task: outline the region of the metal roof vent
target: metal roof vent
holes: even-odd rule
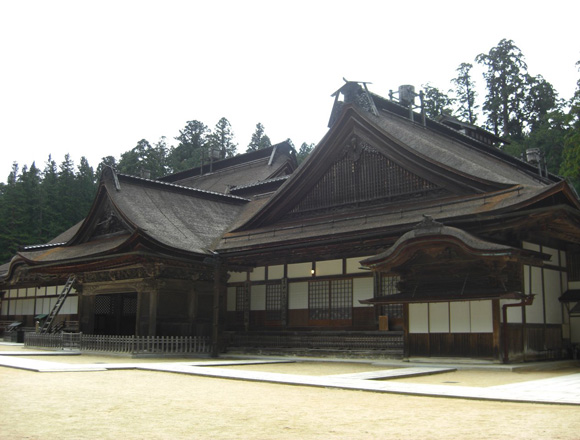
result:
[[[417,96],[415,89],[413,85],[402,85],[398,87],[399,96],[399,100],[400,104],[406,107],[413,106],[415,105],[415,96]]]
[[[538,148],[532,148],[526,150],[525,155],[525,159],[529,164],[538,166],[538,175],[548,177],[548,171],[546,162],[544,156],[543,152]]]

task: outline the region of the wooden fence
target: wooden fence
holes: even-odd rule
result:
[[[85,352],[104,352],[134,354],[183,354],[210,353],[212,348],[211,340],[207,337],[189,336],[126,336],[92,335],[80,333],[68,333],[49,334],[25,333],[24,345],[30,347],[61,349],[73,349]]]

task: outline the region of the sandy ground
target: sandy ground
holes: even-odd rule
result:
[[[408,396],[227,380],[166,373],[125,370],[98,372],[38,373],[0,367],[0,439],[252,439],[498,439],[580,439],[580,420],[578,406],[541,405]],[[518,373],[477,372],[469,370],[401,381],[439,383],[458,382],[462,385],[486,386],[571,373],[567,370]],[[304,363],[234,367],[288,373],[327,375],[386,368],[367,364],[308,362]],[[82,355],[67,357],[41,357],[45,360],[74,363],[134,362],[126,358]]]

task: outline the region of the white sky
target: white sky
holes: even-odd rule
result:
[[[507,0],[474,2],[464,1],[291,1],[128,1],[0,0],[0,181],[5,181],[15,160],[21,167],[34,161],[41,170],[50,154],[59,165],[68,151],[76,166],[84,154],[95,169],[103,156],[111,155],[117,158],[144,137],[152,143],[166,135],[169,145],[176,145],[174,138],[189,120],[199,119],[212,129],[223,115],[231,122],[240,153],[244,152],[258,121],[274,144],[290,137],[298,148],[302,142],[316,143],[324,136],[332,104],[331,94],[343,84],[343,79],[372,82],[368,89],[383,96],[403,83],[419,87],[427,82],[446,91],[461,62],[473,62],[477,54],[487,52],[503,38],[512,39],[523,52],[531,75],[541,74],[552,83],[562,98],[570,99],[580,76],[574,63],[580,59],[580,33],[577,26],[580,4],[578,0],[526,1]],[[479,70],[473,77],[483,87]]]

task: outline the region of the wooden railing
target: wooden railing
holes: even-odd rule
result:
[[[100,335],[91,335],[80,333],[68,333],[51,334],[25,333],[24,346],[43,348],[64,349],[74,349],[84,352],[104,352],[134,354],[179,354],[210,353],[212,346],[210,338],[195,336],[122,336]]]

